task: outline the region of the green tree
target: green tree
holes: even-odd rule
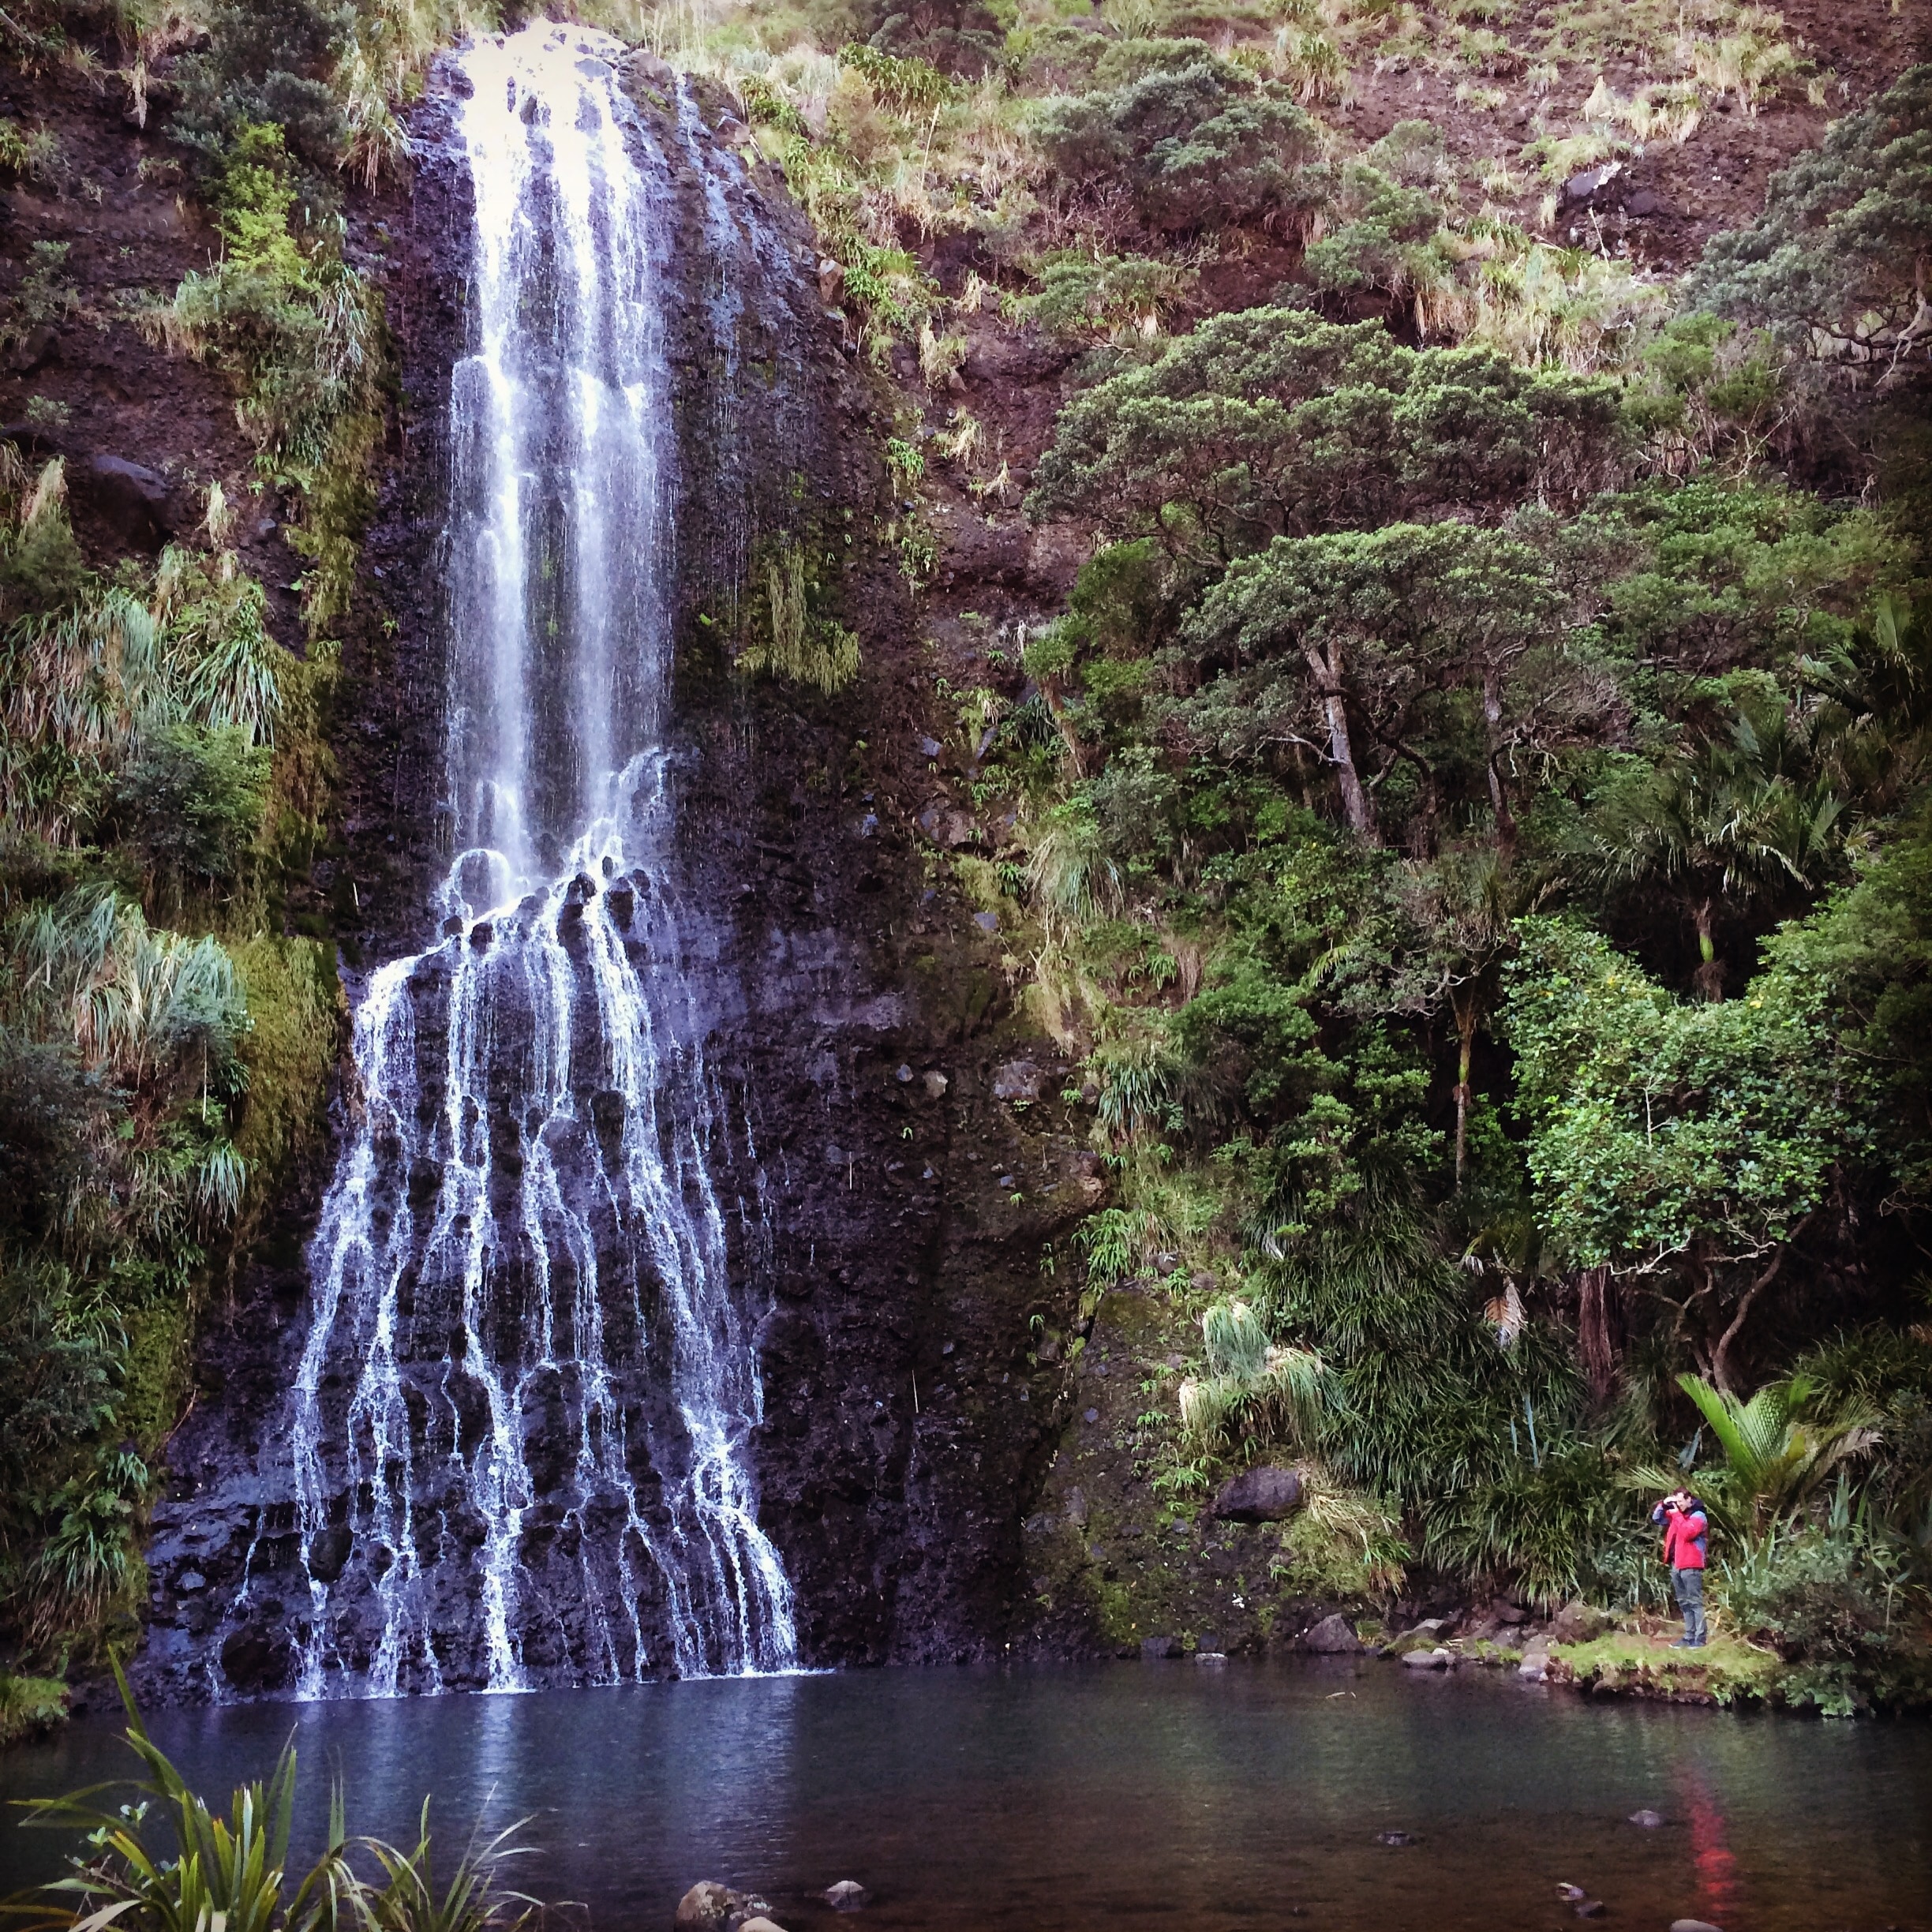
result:
[[[1932,65],[1913,67],[1867,108],[1833,125],[1818,148],[1803,154],[1769,184],[1764,213],[1749,228],[1714,236],[1685,287],[1686,303],[1769,330],[1792,352],[1865,391],[1923,379],[1923,349],[1932,327],[1925,290],[1932,265]]]
[[[1747,1401],[1694,1375],[1679,1376],[1679,1383],[1695,1406],[1724,1458],[1720,1470],[1699,1473],[1699,1492],[1735,1535],[1762,1534],[1803,1507],[1846,1459],[1867,1453],[1878,1442],[1877,1413],[1856,1402],[1826,1409],[1819,1403],[1819,1387],[1801,1373],[1763,1386]],[[1668,1473],[1656,1473],[1663,1485],[1671,1483]]]
[[[1125,184],[1150,226],[1171,233],[1260,222],[1275,223],[1315,205],[1317,185],[1302,171],[1320,154],[1316,130],[1284,89],[1271,87],[1193,40],[1127,43],[1103,58],[1095,77],[1119,84],[1046,103],[1036,120],[1035,137],[1061,178],[1088,190],[1112,180]]]
[[[1533,496],[1561,502],[1614,478],[1620,461],[1619,395],[1615,384],[1552,371],[1524,371],[1492,350],[1472,349],[1407,350],[1379,324],[1332,324],[1304,309],[1258,309],[1219,316],[1080,395],[1062,413],[1026,504],[1032,516],[1080,515],[1119,537],[1156,535],[1169,550],[1217,566],[1282,535],[1374,525],[1398,517],[1503,511]]]
[[[1739,999],[1717,1003],[1679,1002],[1598,934],[1573,920],[1536,917],[1520,922],[1521,953],[1507,969],[1503,1035],[1513,1053],[1537,1211],[1576,1268],[1606,1267],[1646,1286],[1672,1308],[1676,1327],[1719,1389],[1732,1390],[1733,1354],[1753,1307],[1780,1275],[1791,1249],[1825,1200],[1837,1164],[1855,1155],[1867,1126],[1835,1062],[1820,989],[1799,975],[1775,971],[1760,975]]]
[[[1514,735],[1505,695],[1512,672],[1533,647],[1561,623],[1567,601],[1540,549],[1512,536],[1458,522],[1276,539],[1264,553],[1235,560],[1184,626],[1183,641],[1203,668],[1226,670],[1176,715],[1226,755],[1262,753],[1272,746],[1305,746],[1334,770],[1346,825],[1365,838],[1377,833],[1372,788],[1380,779],[1366,769],[1357,740],[1365,733],[1383,749],[1383,777],[1398,758],[1421,770],[1427,817],[1432,817],[1438,782],[1433,766],[1417,743],[1425,695],[1452,688],[1470,691],[1480,702],[1486,788],[1506,853],[1516,834],[1503,762]]]
[[[181,722],[166,727],[148,738],[121,774],[114,788],[114,813],[125,843],[140,856],[159,901],[174,908],[189,889],[217,890],[235,881],[260,831],[268,784],[270,757],[266,749],[253,745],[240,727],[212,729]]]
[[[1886,1125],[1870,1150],[1878,1166],[1884,1205],[1894,1211],[1923,1204],[1932,1193],[1932,810],[1922,802],[1908,820],[1859,859],[1857,875],[1803,919],[1787,923],[1766,941],[1766,956],[1775,972],[1818,988],[1847,1080],[1870,1094],[1869,1107]]]
[[[208,42],[180,62],[177,71],[182,99],[172,131],[218,164],[229,143],[247,126],[274,126],[285,135],[290,149],[316,170],[333,169],[348,127],[331,80],[356,29],[354,0],[223,0],[211,10]]]

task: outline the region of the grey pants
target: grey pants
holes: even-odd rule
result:
[[[1700,1568],[1672,1567],[1672,1580],[1676,1599],[1683,1616],[1685,1640],[1688,1644],[1702,1645],[1706,1641],[1707,1631],[1704,1607],[1704,1571]]]

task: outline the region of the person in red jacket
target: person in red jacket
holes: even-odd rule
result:
[[[1671,1567],[1674,1593],[1684,1620],[1684,1635],[1672,1647],[1702,1648],[1708,1638],[1702,1592],[1709,1525],[1702,1506],[1689,1492],[1681,1489],[1661,1500],[1653,1511],[1652,1521],[1661,1526],[1664,1533],[1663,1559]]]

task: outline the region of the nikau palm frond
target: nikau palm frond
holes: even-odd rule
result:
[[[1736,1531],[1765,1529],[1799,1508],[1842,1463],[1874,1447],[1880,1440],[1878,1413],[1862,1403],[1850,1402],[1825,1415],[1812,1413],[1819,1390],[1814,1379],[1801,1374],[1762,1387],[1747,1401],[1721,1391],[1697,1376],[1679,1376],[1679,1384],[1695,1404],[1725,1458],[1725,1468],[1704,1479],[1705,1498]]]

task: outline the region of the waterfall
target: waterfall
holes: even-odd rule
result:
[[[677,467],[665,323],[669,162],[619,84],[616,41],[546,23],[477,43],[459,57],[455,123],[474,205],[466,347],[451,379],[445,801],[455,853],[436,900],[437,943],[370,975],[354,1015],[358,1103],[309,1252],[308,1327],[281,1428],[264,1451],[293,1507],[298,1563],[252,1556],[231,1623],[272,1586],[295,1649],[298,1695],[378,1694],[784,1669],[796,1661],[790,1590],[777,1552],[760,1530],[747,1447],[762,1406],[751,1316],[731,1256],[756,1237],[760,1176],[749,1117],[706,1061],[706,966],[721,950],[706,908],[681,889],[675,840],[678,761],[670,736],[670,492]],[[706,174],[707,224],[732,219]],[[728,331],[736,312],[713,292],[711,326]],[[693,139],[681,99],[676,138]]]

